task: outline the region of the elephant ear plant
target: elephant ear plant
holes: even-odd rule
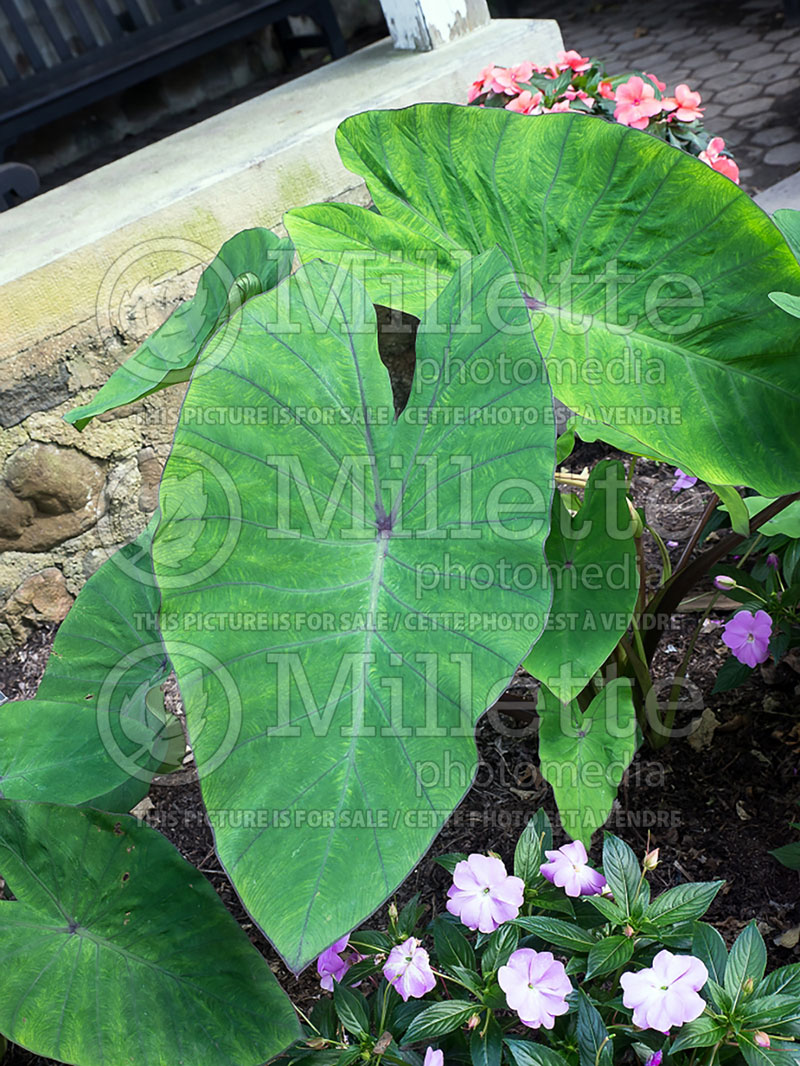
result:
[[[627,441],[631,455],[653,455],[707,480],[729,506],[740,538],[783,508],[797,487],[796,422],[800,412],[795,323],[768,295],[800,292],[800,268],[777,227],[726,179],[660,142],[586,116],[554,115],[539,119],[437,104],[349,119],[338,133],[343,160],[367,179],[377,211],[328,204],[289,213],[287,223],[304,265],[288,277],[292,246],[264,230],[245,231],[226,243],[185,304],[69,420],[76,425],[179,381],[190,381],[151,527],[97,570],[62,627],[37,698],[0,707],[0,872],[8,887],[0,906],[0,1033],[38,1053],[76,1064],[261,1064],[298,1039],[298,1022],[272,974],[205,883],[158,834],[127,816],[153,778],[180,763],[185,739],[164,707],[162,683],[174,668],[216,851],[248,913],[296,973],[358,925],[406,878],[467,789],[476,769],[475,725],[523,664],[542,682],[540,756],[568,831],[581,848],[604,820],[640,738],[648,676],[643,620],[653,606],[640,575],[645,518],[628,500],[632,469],[604,462],[588,478],[556,472],[574,443],[574,427],[556,442],[553,393],[576,411],[578,432]],[[418,317],[414,387],[400,415],[378,351],[374,303]],[[750,521],[735,486],[750,486],[772,502]],[[680,587],[680,568],[659,592],[664,611]],[[600,760],[602,779],[582,771]]]

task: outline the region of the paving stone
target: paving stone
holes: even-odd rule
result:
[[[705,81],[711,79],[718,80],[720,84],[725,83],[727,79],[732,78],[738,69],[738,65],[735,61],[725,60],[717,60],[716,62],[708,63],[702,61],[694,65],[699,81]]]
[[[800,141],[794,141],[789,143],[778,146],[769,150],[764,157],[764,161],[767,165],[774,166],[783,166],[794,165],[800,163]]]
[[[751,100],[754,95],[752,85],[747,82],[738,81],[737,83],[720,89],[715,93],[715,102],[725,105],[738,103],[745,100]]]
[[[773,77],[775,76],[775,69],[773,63],[773,57],[759,56],[751,56],[750,58],[740,61],[739,70],[748,74],[753,71],[763,70],[768,64],[771,68],[771,72]]]
[[[769,148],[771,148],[797,138],[800,136],[800,130],[794,127],[786,126],[775,126],[769,128],[757,131],[751,138],[752,143]]]
[[[747,100],[727,106],[724,113],[727,118],[745,118],[752,116],[760,119],[759,125],[763,126],[763,116],[765,111],[772,106],[773,102],[772,98],[766,97],[760,97],[755,100]]]
[[[769,90],[778,96],[796,94],[800,88],[800,79],[795,72],[794,76],[781,79],[772,83]]]
[[[753,42],[742,45],[729,51],[728,58],[739,60],[743,60],[748,59],[754,56],[761,56],[769,54],[773,52],[773,46],[768,42],[753,40]]]

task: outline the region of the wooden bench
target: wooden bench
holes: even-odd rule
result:
[[[0,0],[0,160],[21,135],[209,52],[274,22],[285,58],[290,59],[299,48],[326,45],[335,59],[346,53],[346,47],[330,0]],[[32,191],[30,169],[11,162],[0,168],[0,211],[10,190],[22,197]],[[319,26],[320,34],[293,35],[287,17],[294,15],[309,15]]]

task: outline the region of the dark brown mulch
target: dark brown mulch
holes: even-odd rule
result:
[[[680,710],[676,724],[681,733],[709,707],[720,723],[706,750],[694,751],[685,735],[658,752],[642,749],[626,775],[607,827],[627,841],[641,855],[647,846],[660,848],[661,862],[652,879],[655,891],[689,880],[724,879],[727,883],[708,914],[730,943],[748,920],[756,919],[768,945],[770,968],[800,959],[800,945],[780,946],[775,941],[800,926],[799,874],[784,868],[767,852],[794,838],[789,822],[795,820],[800,794],[800,719],[796,710],[800,675],[784,663],[755,672],[746,687],[713,697],[710,693],[725,652],[716,627],[705,625],[688,670],[695,701]],[[517,836],[536,807],[543,806],[558,824],[551,790],[539,775],[534,727],[492,711],[482,718],[477,731],[480,764],[475,781],[431,848],[398,891],[399,903],[419,891],[432,916],[442,909],[450,877],[433,860],[442,852],[495,849],[510,863]],[[298,1006],[307,1009],[319,991],[313,967],[297,978],[291,975],[249,918],[216,858],[196,782],[154,785],[150,793],[155,806],[147,819],[205,874]],[[33,696],[55,633],[52,627],[37,632],[26,644],[0,660],[0,690],[13,699]],[[655,664],[656,675],[669,679],[679,664],[700,616],[696,612],[676,615],[672,629],[663,638]],[[521,706],[534,707],[531,685],[521,676],[506,696]],[[671,473],[642,466],[644,476],[655,480],[647,498],[659,500]],[[14,1047],[3,1066],[43,1066],[47,1061]],[[573,470],[601,456],[597,447],[576,454]],[[600,840],[593,846],[593,858],[599,858]],[[566,839],[557,827],[557,844]]]

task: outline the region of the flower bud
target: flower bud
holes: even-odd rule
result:
[[[647,1059],[645,1066],[661,1066],[663,1055],[663,1051],[660,1049]]]
[[[779,565],[779,558],[776,553],[772,552],[767,555],[767,560],[766,558],[767,565],[774,569],[778,569]]]
[[[633,937],[635,935],[635,931],[630,924],[626,924],[622,931],[625,936],[629,938]]]
[[[737,587],[737,583],[735,579],[726,575],[719,575],[714,578],[714,584],[717,589],[724,590],[729,590]]]
[[[647,852],[644,857],[643,862],[644,869],[648,871],[653,871],[659,865],[659,847]]]
[[[770,1048],[770,1037],[764,1032],[759,1030],[753,1033],[753,1039],[757,1046],[764,1048]]]
[[[312,1037],[305,1041],[305,1045],[316,1050],[321,1050],[325,1048],[328,1042],[323,1038],[318,1036],[316,1037]]]
[[[472,1030],[476,1028],[480,1023],[480,1016],[477,1012],[471,1015],[466,1024],[467,1030]]]
[[[742,992],[743,996],[749,996],[753,993],[754,989],[754,981],[752,977],[748,977],[745,981],[742,987]]]
[[[395,923],[398,917],[398,910],[396,904],[393,902],[389,904],[388,911],[388,915],[390,922]]]

